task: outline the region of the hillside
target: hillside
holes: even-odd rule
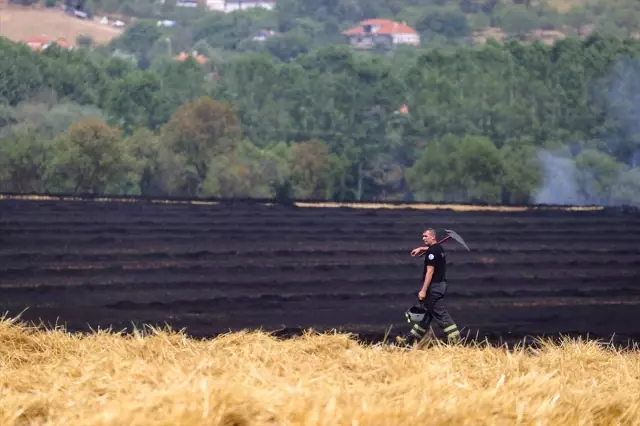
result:
[[[13,41],[25,41],[32,38],[44,35],[52,39],[65,38],[70,44],[75,45],[77,36],[90,36],[98,44],[104,44],[121,35],[124,30],[104,24],[100,24],[98,18],[92,21],[79,19],[65,14],[60,8],[53,9],[26,7],[14,5],[8,5],[3,1],[0,5],[0,36],[4,36]]]

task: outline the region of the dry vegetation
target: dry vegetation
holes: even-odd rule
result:
[[[407,209],[409,208],[421,210],[447,209],[455,211],[489,211],[508,212],[525,211],[530,210],[534,206],[516,206],[494,205],[476,205],[436,203],[395,204],[385,203],[364,203],[349,203],[327,202],[308,203],[306,202],[296,202],[295,205],[299,207],[336,208],[355,208],[378,209],[386,208],[389,209]],[[555,207],[550,206],[543,208],[548,209],[575,211],[589,211],[602,210],[603,206],[577,206]]]
[[[53,9],[25,7],[14,5],[2,6],[0,21],[0,35],[17,42],[23,41],[43,35],[54,39],[63,38],[75,46],[77,36],[90,36],[98,44],[105,44],[122,34],[123,30],[99,23],[95,21],[82,20],[65,14],[60,8]]]
[[[302,208],[353,208],[376,209],[407,209],[428,210],[445,209],[455,211],[487,211],[510,212],[525,211],[535,208],[542,208],[548,210],[581,211],[594,211],[603,210],[603,206],[515,206],[493,205],[477,205],[433,203],[398,204],[370,202],[314,202],[294,201],[294,206]],[[123,198],[115,197],[96,197],[89,200],[95,202],[149,202],[159,204],[182,204],[205,205],[218,205],[220,202],[201,200],[176,200]],[[52,200],[71,201],[84,201],[88,199],[82,197],[70,196],[28,195],[10,195],[0,194],[0,200],[6,199],[25,200],[39,200],[48,201]]]
[[[531,349],[511,351],[496,348],[434,346],[417,350],[380,346],[364,347],[345,335],[308,335],[284,341],[262,333],[233,333],[210,340],[193,340],[172,331],[154,330],[129,336],[99,331],[81,336],[61,330],[42,330],[7,320],[0,323],[0,424],[5,426],[22,425],[303,425],[400,425],[405,424],[512,425],[581,424],[628,425],[640,423],[640,352],[615,350],[590,342],[565,342],[560,345],[545,344],[537,351]]]

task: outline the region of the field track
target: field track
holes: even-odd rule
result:
[[[72,331],[111,327],[120,330],[135,324],[170,324],[202,338],[237,329],[293,330],[306,326],[321,330],[335,328],[358,333],[367,339],[380,339],[389,328],[392,335],[406,329],[402,312],[412,304],[419,289],[422,260],[409,257],[410,249],[421,244],[420,233],[424,226],[455,230],[464,237],[472,252],[451,241],[446,243],[450,262],[448,302],[452,315],[470,336],[505,342],[521,341],[526,336],[565,334],[611,339],[627,345],[630,339],[640,342],[640,214],[612,209],[512,209],[508,211],[422,208],[337,208],[289,207],[248,202],[200,203],[58,200],[54,198],[28,199],[0,197],[0,310],[14,316],[25,309],[22,319],[64,324]]]
[[[53,8],[46,8],[42,6],[27,7],[13,4],[9,5],[0,3],[0,37],[3,36],[15,42],[24,42],[35,37],[43,35],[56,39],[63,38],[73,45],[76,45],[76,38],[81,35],[90,36],[95,43],[102,45],[107,44],[113,39],[122,35],[125,30],[99,23],[99,17],[92,20],[84,20],[71,16],[66,15],[59,7]]]

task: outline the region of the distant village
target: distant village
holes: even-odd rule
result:
[[[357,49],[369,49],[380,45],[388,47],[403,44],[416,46],[420,45],[420,34],[404,22],[396,22],[384,19],[370,19],[362,22],[358,25],[343,32],[346,40],[351,46]],[[212,11],[227,13],[239,10],[246,10],[252,8],[263,8],[271,11],[277,3],[273,0],[259,0],[255,1],[233,0],[177,0],[176,7],[194,7],[203,6]],[[62,5],[63,12],[78,19],[95,21],[103,25],[107,25],[117,28],[127,27],[126,18],[103,16],[89,16],[85,11]],[[45,35],[40,35],[25,41],[33,49],[39,51],[43,50],[53,44],[69,49],[74,49],[73,44],[68,40],[57,38],[50,38]],[[272,37],[279,35],[275,30],[263,29],[253,35],[252,40],[256,42],[263,42]],[[190,53],[182,52],[173,59],[183,61],[190,56],[195,58],[201,64],[207,62],[207,58],[196,52]],[[165,19],[156,21],[158,26],[170,28],[176,25],[175,21]]]
[[[346,42],[355,49],[392,48],[399,45],[420,46],[421,42],[420,34],[405,22],[397,22],[386,19],[368,19],[351,28],[346,29],[343,33]],[[226,13],[253,8],[275,9],[276,0],[177,0],[176,7],[205,7],[210,11]],[[67,14],[83,20],[90,20],[117,28],[123,28],[127,26],[128,19],[123,17],[97,16],[90,17],[86,12],[63,5],[62,10]],[[54,43],[64,48],[73,49],[73,45],[68,40],[47,38],[44,34],[26,41],[33,50],[42,50]],[[527,36],[528,41],[539,40],[546,44],[551,44],[566,37],[563,32],[537,29]],[[487,28],[472,34],[474,43],[484,43],[490,38],[494,38],[499,41],[503,41],[507,35],[499,28]],[[263,42],[272,37],[279,36],[278,32],[264,28],[252,36],[252,40],[256,42]],[[182,61],[191,56],[195,58],[199,63],[206,63],[208,59],[196,52],[192,53],[182,52],[173,59]],[[156,21],[158,26],[170,28],[176,25],[175,21],[164,19]],[[590,32],[592,28],[584,28],[580,35],[584,37]]]

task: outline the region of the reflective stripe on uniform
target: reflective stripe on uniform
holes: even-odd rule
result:
[[[453,330],[457,329],[456,323],[452,325],[447,327],[443,330],[446,334],[447,333]]]
[[[424,336],[421,333],[414,329],[412,329],[411,328],[410,333],[413,335],[419,338],[421,338]]]
[[[415,324],[414,324],[413,328],[423,333],[426,333],[427,331],[427,330],[420,326],[421,325]]]
[[[443,330],[447,335],[448,342],[449,341],[459,341],[460,337],[460,332],[455,324],[452,325],[447,327]]]

